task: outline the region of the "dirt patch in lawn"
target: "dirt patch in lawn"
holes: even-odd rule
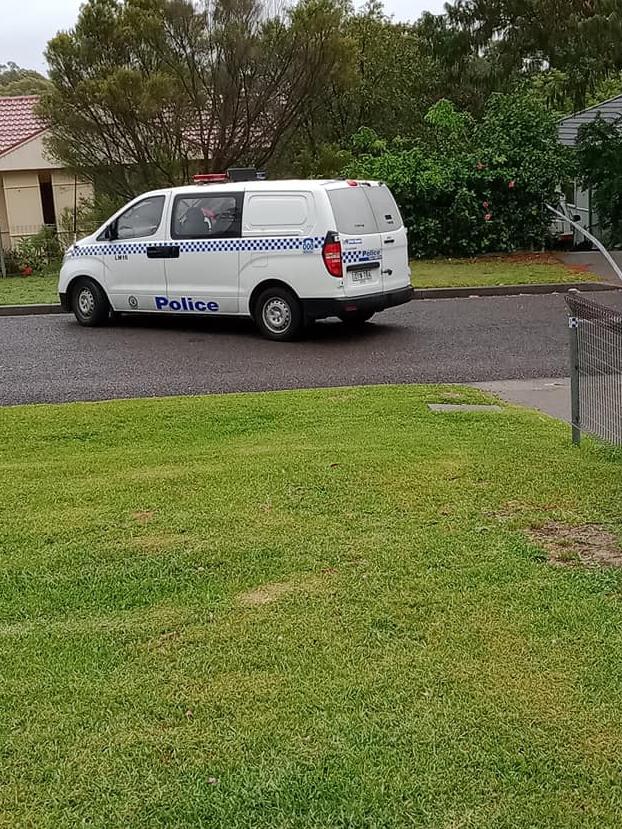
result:
[[[545,549],[549,555],[549,562],[556,566],[574,566],[578,565],[622,567],[622,550],[616,536],[606,528],[594,524],[572,525],[553,522],[527,531],[530,538]]]
[[[258,607],[275,602],[284,597],[296,594],[312,594],[320,592],[326,587],[330,576],[338,571],[333,568],[326,568],[319,574],[307,574],[299,578],[284,582],[274,582],[265,584],[241,594],[237,598],[238,604],[247,607]]]
[[[144,525],[149,523],[153,518],[155,513],[151,510],[140,510],[132,513],[132,518],[139,524]]]

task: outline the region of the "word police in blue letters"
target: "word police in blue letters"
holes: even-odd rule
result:
[[[209,312],[216,312],[220,309],[218,303],[214,301],[210,301],[206,302],[201,300],[194,300],[189,297],[182,297],[178,300],[169,300],[169,298],[164,296],[155,296],[155,304],[157,310],[167,309],[172,311]]]

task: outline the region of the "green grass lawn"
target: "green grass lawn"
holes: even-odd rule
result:
[[[15,305],[47,303],[58,303],[58,272],[52,274],[40,275],[32,275],[27,277],[15,276],[0,278],[0,305]]]
[[[622,685],[621,570],[551,566],[523,528],[552,521],[604,524],[620,532],[621,456],[589,443],[573,449],[568,428],[543,416],[508,407],[500,414],[432,414],[427,401],[484,400],[478,391],[423,387],[385,387],[232,396],[6,408],[0,421],[0,547],[2,554],[0,617],[0,827],[177,827],[326,829],[619,827],[622,805]]]
[[[518,254],[509,256],[488,256],[471,259],[455,259],[415,260],[411,261],[412,283],[416,288],[465,287],[547,283],[565,283],[583,281],[600,281],[598,276],[576,267],[570,268],[549,254]]]

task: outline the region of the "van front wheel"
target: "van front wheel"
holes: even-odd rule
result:
[[[110,310],[109,302],[103,290],[94,280],[87,278],[80,278],[74,286],[71,293],[71,306],[78,323],[84,326],[95,326],[103,324],[108,318]]]
[[[269,339],[286,341],[294,339],[300,332],[303,326],[303,314],[298,300],[292,291],[277,286],[273,288],[268,288],[261,293],[257,299],[254,310],[254,318],[257,325],[262,334]]]

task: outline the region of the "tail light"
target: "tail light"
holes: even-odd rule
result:
[[[342,249],[338,234],[333,232],[329,232],[326,237],[322,250],[322,255],[325,266],[330,275],[341,279],[343,275],[342,264]]]

